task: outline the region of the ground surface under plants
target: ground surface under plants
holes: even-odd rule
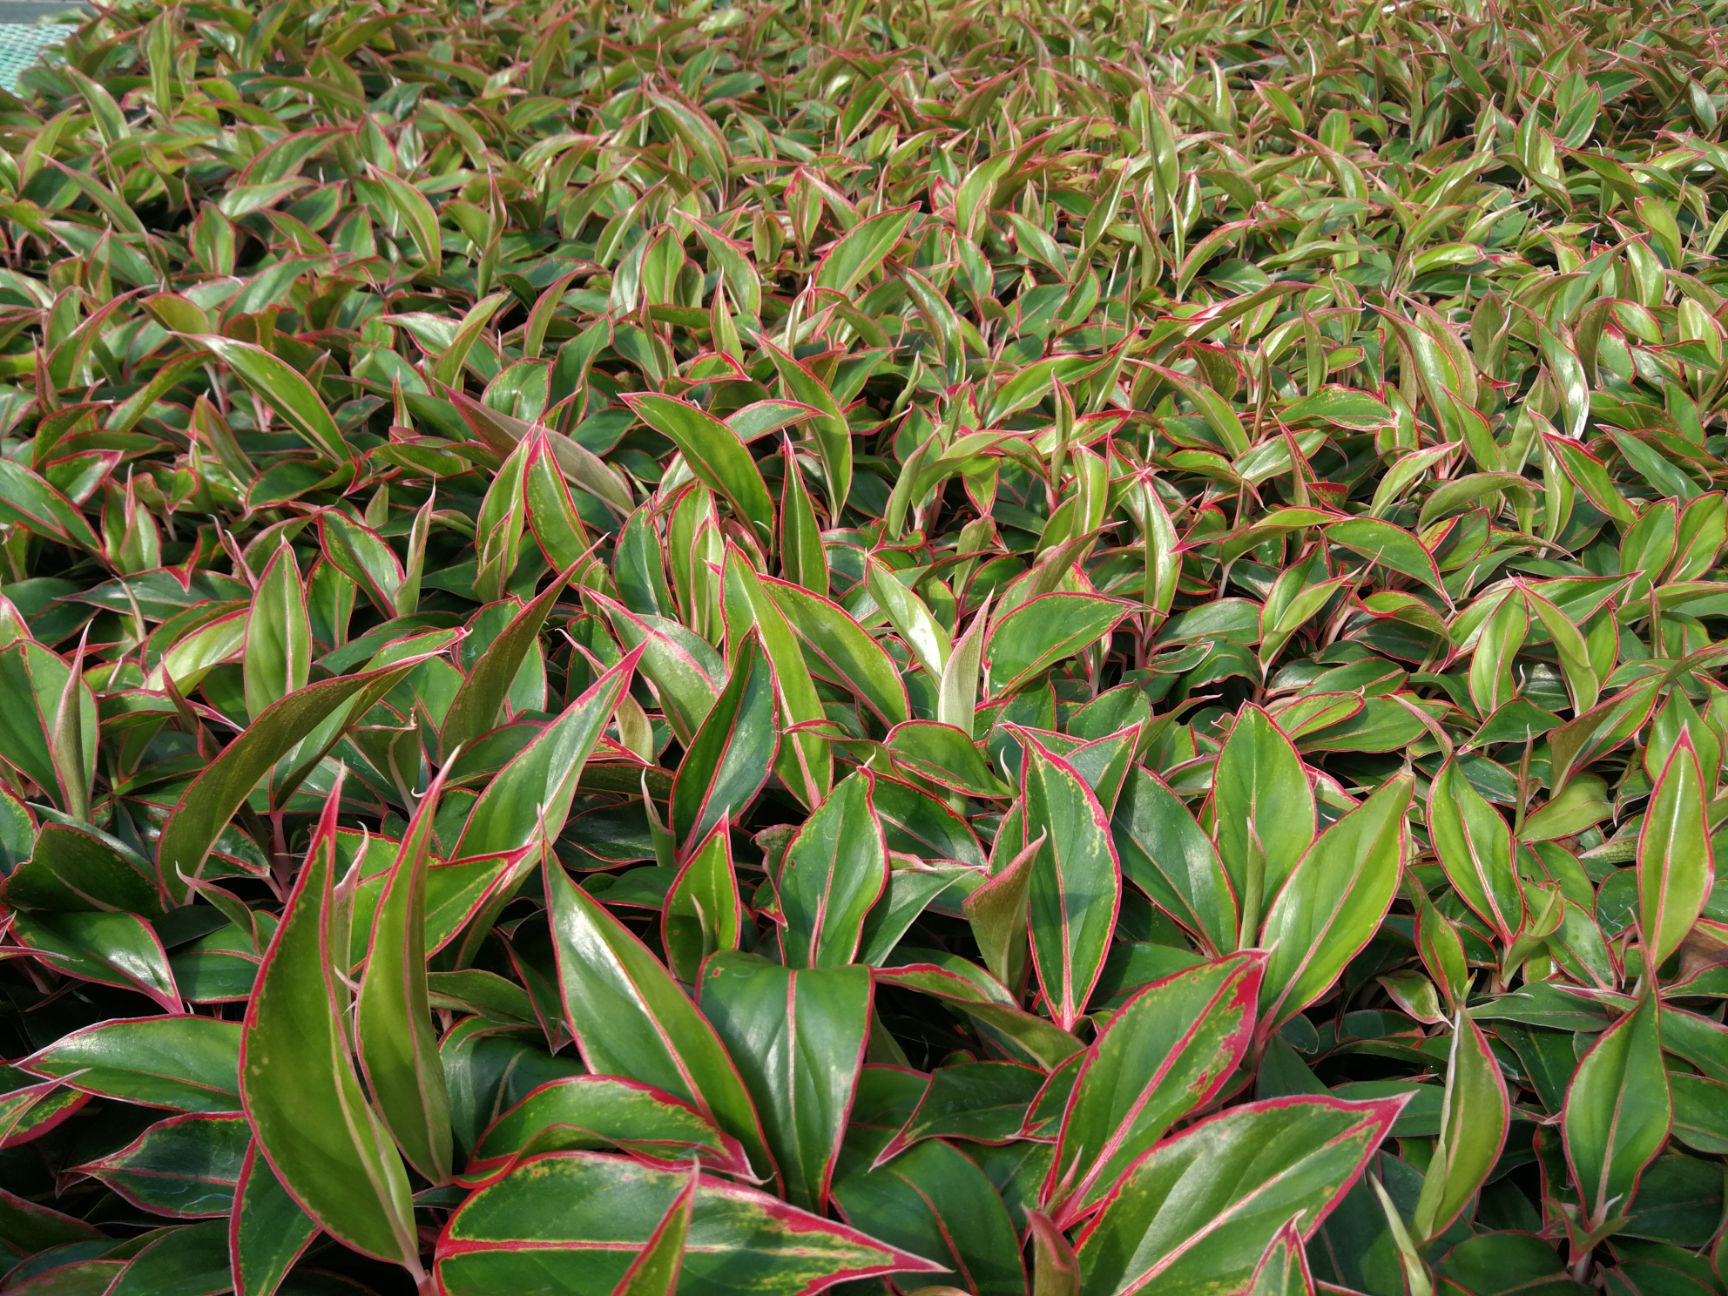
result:
[[[818,5],[272,1],[105,7],[0,105],[0,1288],[34,1296],[322,1296],[965,1292],[996,1296],[1723,1292],[1728,1093],[1728,888],[1725,504],[1728,163],[1722,10],[1611,3],[1324,5],[944,0]]]

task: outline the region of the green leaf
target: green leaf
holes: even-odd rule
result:
[[[782,567],[789,585],[806,592],[813,598],[826,599],[829,593],[830,571],[824,543],[813,505],[789,441],[784,452],[784,476],[779,520]]]
[[[732,429],[703,410],[683,400],[654,393],[637,393],[624,398],[633,413],[676,445],[694,477],[726,500],[741,518],[753,525],[762,540],[773,536],[775,508],[754,457]]]
[[[94,777],[99,735],[98,710],[94,697],[75,666],[41,645],[24,639],[0,651],[0,693],[13,702],[0,710],[0,758],[42,787],[60,808],[76,819],[87,819],[89,791]]]
[[[635,497],[623,476],[579,442],[534,423],[527,422],[495,410],[450,387],[440,387],[442,394],[456,409],[473,434],[500,455],[508,455],[514,447],[527,438],[539,436],[549,449],[565,479],[604,503],[620,517],[629,515],[636,507]]]
[[[999,798],[1008,796],[1008,788],[995,774],[971,737],[962,729],[929,721],[914,721],[896,726],[884,744],[897,766],[931,782],[974,797]]]
[[[1401,876],[1406,842],[1405,816],[1412,796],[1413,780],[1401,774],[1382,784],[1373,794],[1327,829],[1309,850],[1272,903],[1262,933],[1262,944],[1270,951],[1261,996],[1261,1030],[1268,1033],[1326,992],[1351,960],[1374,935],[1387,912]]]
[[[346,462],[352,454],[341,432],[315,388],[294,366],[262,347],[249,342],[213,335],[201,335],[188,338],[221,360],[297,434],[334,463]]]
[[[990,620],[990,602],[987,598],[962,634],[953,641],[950,653],[939,676],[936,718],[939,723],[957,728],[970,739],[977,736],[976,712],[986,630]]]
[[[1354,430],[1371,431],[1392,423],[1395,417],[1391,408],[1384,402],[1369,392],[1334,386],[1326,386],[1285,406],[1280,416],[1288,423],[1296,424],[1313,421],[1327,423]]]
[[[1035,1212],[1029,1212],[1027,1220],[1034,1261],[1032,1296],[1079,1296],[1081,1288],[1078,1259],[1068,1238],[1045,1217]]]
[[[427,198],[416,188],[405,180],[375,165],[369,165],[367,169],[370,180],[382,189],[395,218],[405,226],[430,275],[437,276],[442,271],[441,242],[438,217]]]
[[[700,1176],[692,1173],[683,1189],[674,1200],[660,1223],[643,1246],[642,1251],[613,1290],[613,1296],[674,1296],[682,1270],[682,1264]]]
[[[873,804],[882,823],[890,851],[931,860],[949,860],[979,871],[987,869],[985,853],[967,823],[940,799],[905,782],[887,777],[878,777],[873,792]]]
[[[989,694],[1000,698],[1011,694],[1055,664],[1075,656],[1111,632],[1129,611],[1122,602],[1094,595],[1055,593],[1037,597],[1001,615],[991,628],[984,655]]]
[[[1652,677],[1631,684],[1549,734],[1552,795],[1558,795],[1570,778],[1587,764],[1623,744],[1648,721],[1657,700],[1661,685],[1660,678]]]
[[[15,1283],[13,1287],[32,1296],[101,1296],[116,1282],[124,1277],[126,1262],[119,1259],[103,1258],[74,1260],[51,1268],[37,1281]]]
[[[133,1142],[101,1158],[69,1169],[69,1173],[85,1174],[104,1183],[132,1205],[152,1214],[179,1219],[218,1217],[229,1214],[249,1141],[247,1122],[239,1116],[195,1113],[174,1116],[147,1128]]]
[[[418,1270],[418,1250],[406,1172],[381,1119],[367,1101],[356,1074],[347,1036],[348,994],[329,958],[337,923],[334,894],[335,834],[341,791],[339,782],[326,805],[281,923],[264,958],[247,1014],[240,1073],[244,1109],[272,1171],[315,1222],[332,1236],[356,1250]]]
[[[488,1175],[528,1156],[554,1151],[621,1149],[649,1161],[670,1166],[696,1159],[725,1173],[749,1177],[749,1162],[739,1142],[715,1128],[711,1120],[686,1102],[648,1085],[611,1076],[585,1075],[562,1078],[539,1085],[493,1121],[479,1139],[467,1169],[468,1177]]]
[[[183,693],[194,690],[219,666],[227,663],[243,645],[247,628],[247,614],[238,612],[216,618],[175,642],[149,677],[150,684],[169,685]]]
[[[179,1296],[222,1296],[230,1290],[229,1250],[226,1225],[219,1221],[169,1228],[148,1242],[127,1263],[124,1273],[107,1289],[103,1296],[152,1296],[171,1289]]]
[[[1248,1286],[1264,1253],[1291,1221],[1306,1242],[1362,1172],[1404,1104],[1396,1098],[1363,1103],[1299,1096],[1238,1107],[1199,1123],[1140,1158],[1082,1235],[1077,1246],[1084,1296],[1143,1290],[1174,1296],[1240,1290]]]
[[[967,1284],[963,1290],[985,1296],[1025,1296],[1026,1282],[1015,1224],[999,1192],[986,1173],[957,1147],[939,1140],[923,1142],[889,1159],[874,1154],[885,1134],[881,1130],[858,1130],[850,1137],[833,1193],[850,1224],[891,1245],[938,1262]]]
[[[935,1069],[914,1111],[877,1156],[874,1165],[884,1165],[909,1147],[929,1138],[948,1138],[991,1143],[1009,1143],[1025,1128],[1033,1103],[1045,1087],[1047,1077],[1038,1069],[1015,1062],[958,1062]]]
[[[93,1243],[105,1247],[109,1241],[100,1231],[83,1221],[0,1189],[0,1235],[6,1239],[9,1249],[16,1253],[76,1243]]]
[[[77,1090],[125,1102],[186,1112],[222,1113],[240,1111],[238,1071],[241,1030],[239,1024],[206,1017],[175,1015],[158,1017],[108,1020],[74,1031],[23,1060],[19,1066],[37,1075],[61,1079]]]
[[[1487,1180],[1499,1160],[1509,1127],[1510,1101],[1506,1082],[1485,1034],[1468,1013],[1459,1013],[1450,1044],[1444,1107],[1435,1155],[1428,1167],[1411,1225],[1420,1239],[1431,1240],[1447,1230]]]
[[[0,520],[22,527],[39,535],[98,553],[103,546],[80,510],[59,491],[35,472],[7,457],[0,456]]]
[[[871,967],[881,967],[887,963],[914,925],[928,913],[934,913],[940,901],[945,912],[954,901],[943,899],[978,881],[970,868],[945,861],[934,865],[907,864],[891,869],[885,893],[866,919],[858,962]]]
[[[400,560],[387,542],[379,534],[336,509],[329,509],[320,514],[319,525],[325,557],[369,597],[382,616],[396,615],[406,576]]]
[[[1552,603],[1529,590],[1524,590],[1524,599],[1550,638],[1566,681],[1575,714],[1583,714],[1596,704],[1601,692],[1601,678],[1591,658],[1587,641],[1573,620]]]
[[[1690,735],[1682,733],[1655,784],[1637,843],[1637,872],[1640,935],[1645,947],[1646,966],[1654,972],[1681,946],[1702,911],[1715,879],[1705,780]]]
[[[1139,766],[1131,767],[1112,818],[1112,832],[1124,876],[1175,921],[1197,936],[1215,954],[1235,949],[1238,937],[1237,901],[1215,848],[1183,803],[1158,778]]]
[[[744,811],[764,784],[780,744],[775,721],[774,672],[758,636],[752,633],[738,641],[726,683],[687,748],[674,782],[670,805],[670,823],[675,840],[693,849],[721,822]]]
[[[1512,700],[1515,692],[1513,665],[1528,636],[1530,621],[1527,607],[1523,598],[1508,596],[1501,600],[1483,624],[1476,639],[1467,679],[1470,695],[1480,715],[1487,717]]]
[[[1148,369],[1183,395],[1196,406],[1219,445],[1233,458],[1246,454],[1251,444],[1245,427],[1239,414],[1216,390],[1206,383],[1161,365],[1147,365]]]
[[[1211,1100],[1240,1063],[1252,1038],[1264,957],[1255,952],[1208,964],[1156,982],[1138,991],[1112,1018],[1083,1057],[1058,1135],[1054,1159],[1040,1194],[1040,1205],[1060,1227],[1069,1227],[1091,1213],[1142,1155],[1149,1152],[1176,1121]]]
[[[452,1142],[448,1101],[429,1001],[426,937],[426,888],[434,823],[447,769],[433,778],[409,823],[374,916],[366,965],[356,998],[354,1027],[358,1057],[380,1118],[409,1162],[436,1185],[448,1181],[452,1166]]]
[[[4,901],[17,910],[41,909],[64,913],[89,910],[130,912],[154,919],[162,913],[162,896],[150,864],[123,843],[92,826],[51,820],[37,831],[33,851],[5,878]]]
[[[1258,937],[1259,916],[1270,897],[1277,895],[1314,839],[1315,806],[1307,771],[1293,745],[1260,707],[1243,708],[1217,758],[1210,815],[1215,823],[1218,856],[1242,905],[1241,945],[1252,946]]]
[[[814,282],[817,288],[844,297],[852,293],[862,281],[879,268],[906,233],[917,212],[917,208],[904,208],[871,216],[853,227],[822,256]]]
[[[57,1080],[48,1080],[14,1089],[0,1096],[0,1148],[23,1144],[49,1131],[88,1102],[88,1095],[64,1086]],[[19,1074],[16,1079],[26,1078]]]
[[[317,1227],[277,1178],[254,1140],[247,1151],[236,1190],[234,1210],[229,1225],[229,1250],[235,1296],[270,1296],[279,1289],[292,1267],[319,1232]]]
[[[1522,886],[1515,864],[1515,849],[1511,827],[1471,784],[1454,760],[1448,762],[1435,777],[1429,797],[1427,820],[1433,847],[1447,878],[1460,899],[1489,924],[1503,942],[1510,944],[1524,925],[1525,906]]]
[[[341,676],[309,685],[272,704],[195,779],[165,823],[157,847],[158,878],[169,899],[184,902],[189,893],[185,878],[198,876],[209,853],[232,816],[246,802],[261,779],[309,735],[336,715],[345,716],[344,724],[367,711],[430,654],[418,654],[377,669]],[[340,726],[321,746],[326,751],[340,736]],[[323,751],[308,754],[301,764],[308,768]]]
[[[702,971],[700,1003],[737,1065],[762,1119],[787,1200],[811,1210],[824,1205],[863,1056],[871,1009],[870,973],[861,967],[784,968],[748,953],[722,952],[709,959]]]
[[[1246,1289],[1247,1296],[1314,1296],[1316,1288],[1309,1268],[1301,1232],[1292,1222],[1281,1229],[1263,1255],[1255,1272],[1251,1287]]]
[[[1005,984],[1019,984],[1029,951],[1028,896],[1033,866],[1045,843],[1046,834],[1042,831],[965,898],[964,911],[984,961],[991,974]]]
[[[1566,1092],[1562,1121],[1566,1157],[1584,1207],[1587,1227],[1595,1228],[1628,1210],[1640,1176],[1670,1134],[1672,1102],[1659,1036],[1657,1000],[1648,994],[1600,1036],[1581,1061]]]
[[[844,412],[829,387],[794,357],[763,339],[758,338],[773,364],[780,382],[795,401],[818,412],[811,424],[817,450],[827,482],[830,515],[837,519],[849,496],[853,472],[852,434]]]
[[[477,739],[497,723],[514,681],[530,651],[536,646],[542,628],[572,574],[566,571],[516,614],[469,669],[444,718],[439,740],[446,754]]]
[[[590,536],[549,443],[545,430],[538,430],[527,438],[526,458],[523,463],[521,487],[527,524],[554,571],[565,572],[578,567],[590,554],[592,547]]]
[[[777,885],[782,917],[781,940],[785,963],[794,967],[842,967],[852,962],[857,954],[866,916],[882,895],[889,876],[884,834],[871,803],[871,778],[861,771],[843,780],[804,823],[789,849]]]
[[[1603,463],[1576,442],[1544,432],[1541,443],[1558,464],[1563,474],[1595,507],[1621,525],[1629,527],[1635,521],[1635,513],[1614,485]]]
[[[688,1102],[741,1143],[759,1172],[766,1172],[772,1162],[753,1103],[735,1065],[712,1026],[650,951],[557,866],[544,870],[565,1020],[591,1071],[640,1081]]]
[[[867,561],[865,576],[867,592],[889,621],[914,658],[933,679],[941,679],[951,650],[951,638],[916,593],[883,562],[872,559]]]
[[[832,784],[832,758],[826,733],[827,716],[809,670],[807,660],[787,618],[771,598],[765,583],[737,545],[728,544],[722,572],[728,643],[733,645],[753,626],[773,667],[773,680],[783,729],[789,730],[776,758],[776,769],[786,787],[808,807],[814,808],[827,794]]]
[[[583,770],[628,687],[639,653],[630,652],[605,672],[498,772],[473,804],[452,855],[466,876],[459,887],[439,886],[440,876],[455,870],[441,870],[428,877],[428,928],[435,946],[466,925],[468,933],[457,953],[459,962],[470,962],[479,945],[490,935],[494,921],[531,874],[541,853],[563,831]]]
[[[1102,969],[1121,899],[1121,874],[1108,819],[1093,792],[1075,770],[1022,730],[1017,734],[1025,750],[1022,790],[1027,835],[1046,838],[1033,860],[1027,889],[1032,956],[1037,979],[1055,1023],[1069,1031],[1083,1014]]]
[[[547,1296],[580,1296],[616,1289],[690,1183],[688,1172],[656,1169],[625,1157],[573,1151],[535,1158],[517,1165],[473,1194],[452,1217],[438,1243],[435,1275],[443,1296],[492,1296],[501,1291],[531,1291]],[[688,1230],[690,1240],[683,1257],[679,1288],[715,1296],[802,1296],[834,1285],[894,1273],[928,1273],[939,1267],[746,1187],[704,1177],[697,1182]]]
[[[1020,1008],[1004,987],[979,969],[968,967],[953,959],[946,959],[940,964],[929,962],[910,963],[881,968],[875,974],[877,982],[902,987],[940,1000],[988,1030],[1008,1052],[1050,1071],[1081,1050],[1081,1044],[1072,1034]]]
[[[1584,437],[1589,415],[1588,382],[1583,365],[1572,348],[1550,328],[1543,326],[1538,331],[1541,353],[1558,392],[1567,435],[1575,441]]]
[[[161,938],[149,922],[133,914],[109,912],[19,913],[12,915],[11,934],[25,950],[43,964],[63,974],[95,984],[118,987],[144,994],[169,1013],[182,1012],[181,996]]]
[[[648,614],[636,615],[615,602],[588,591],[587,596],[606,613],[625,649],[642,648],[641,669],[658,694],[668,723],[681,742],[688,746],[698,726],[711,709],[719,693],[724,666],[718,653],[705,641],[675,621]]]
[[[1326,539],[1427,587],[1449,601],[1433,558],[1415,536],[1391,524],[1375,518],[1359,517],[1334,523],[1323,529]]]
[[[311,632],[305,591],[291,546],[283,544],[266,566],[256,586],[246,624],[243,673],[247,713],[255,719],[271,705],[306,686],[309,678],[311,651]]]
[[[731,847],[729,821],[722,819],[684,862],[667,894],[662,920],[662,934],[668,965],[685,984],[695,984],[702,961],[719,950],[737,949],[742,929],[742,907]]]
[[[890,726],[907,721],[911,715],[905,684],[890,654],[837,604],[791,583],[764,578],[761,583],[811,655],[812,671],[850,691],[885,725]]]
[[[1728,1155],[1728,1084],[1705,1076],[1669,1071],[1673,1108],[1673,1135],[1676,1141],[1697,1151],[1716,1156]]]
[[[1295,633],[1351,583],[1350,577],[1340,577],[1314,584],[1303,584],[1309,573],[1301,567],[1287,570],[1274,585],[1273,594],[1262,608],[1260,626],[1261,638],[1258,656],[1263,666],[1277,659],[1284,651]]]

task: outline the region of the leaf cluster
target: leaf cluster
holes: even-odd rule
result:
[[[0,1286],[34,1296],[905,1292],[1022,1296],[1721,1292],[1728,1277],[1728,887],[1728,686],[1728,152],[1720,6],[1143,0],[325,3],[103,5],[0,109]]]

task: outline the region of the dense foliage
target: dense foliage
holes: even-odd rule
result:
[[[106,7],[0,106],[0,1260],[5,1290],[37,1296],[375,1293],[972,1292],[986,1295],[1723,1292],[1728,1095],[1728,889],[1714,886],[1728,831],[1725,547],[1728,97],[1719,13],[1603,0],[1322,5],[953,1],[192,3]]]

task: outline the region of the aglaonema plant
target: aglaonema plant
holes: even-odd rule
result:
[[[1728,99],[1712,13],[1592,1],[1448,6],[805,4],[137,5],[93,12],[0,111],[0,1288],[28,1296],[799,1295],[826,1290],[908,1296],[1466,1296],[1723,1291],[1728,1082],[1725,742]]]

